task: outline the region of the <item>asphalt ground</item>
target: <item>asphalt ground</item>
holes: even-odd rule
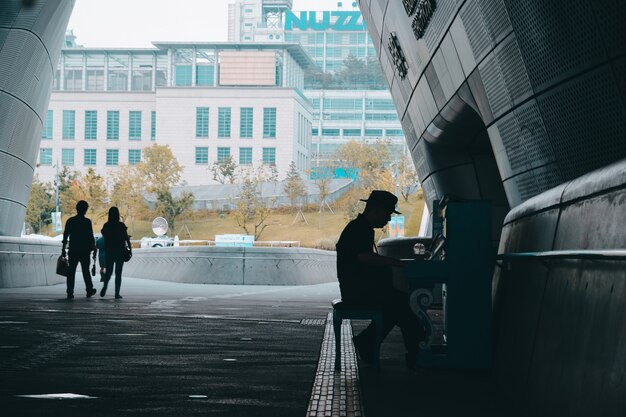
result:
[[[186,284],[124,278],[121,301],[111,296],[85,298],[81,282],[77,283],[74,300],[65,300],[65,285],[0,290],[0,415],[5,416],[262,416],[306,416],[324,336],[324,323],[330,310],[330,301],[339,295],[337,283],[308,286],[237,286]],[[462,416],[505,417],[518,415],[505,402],[489,372],[425,369],[407,370],[404,363],[404,350],[400,332],[395,328],[381,346],[381,371],[360,364],[359,375],[363,415],[367,417],[453,417]],[[89,397],[78,399],[46,399],[27,397],[46,394],[76,394]],[[368,322],[353,322],[355,335]]]
[[[110,296],[87,299],[84,295],[81,282],[77,282],[74,300],[65,300],[65,285],[0,290],[0,413],[4,416],[183,416],[204,415],[227,416],[305,416],[323,337],[325,319],[330,309],[330,300],[338,296],[337,284],[290,287],[196,285],[124,278],[121,301]],[[51,400],[21,396],[59,393],[84,395],[92,398]]]

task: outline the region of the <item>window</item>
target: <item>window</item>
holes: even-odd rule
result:
[[[107,111],[107,140],[119,140],[119,111]]]
[[[129,149],[128,157],[128,161],[129,165],[134,166],[138,164],[141,160],[141,150],[139,149]]]
[[[106,165],[109,166],[117,166],[119,163],[119,150],[117,149],[107,149],[106,152]]]
[[[214,65],[197,65],[196,70],[196,86],[212,86],[214,83]]]
[[[253,138],[253,108],[240,108],[240,138]]]
[[[157,140],[156,139],[156,111],[152,111],[151,114],[151,141]]]
[[[176,65],[175,70],[175,82],[176,86],[191,86],[192,76],[192,65]]]
[[[208,147],[196,147],[195,150],[195,161],[196,165],[208,165]]]
[[[129,140],[141,140],[141,127],[142,111],[129,111]]]
[[[47,110],[46,118],[44,122],[42,133],[42,139],[52,139],[53,137],[53,110]]]
[[[52,148],[41,148],[40,151],[40,162],[39,160],[40,165],[45,166],[51,166],[52,164]]]
[[[218,110],[218,138],[229,138],[231,130],[231,107],[220,107]]]
[[[74,140],[75,136],[75,111],[71,110],[63,110],[63,134],[62,138],[65,140]]]
[[[221,162],[227,159],[230,155],[230,148],[228,147],[218,147],[217,152],[217,162]]]
[[[62,165],[73,166],[74,164],[74,149],[70,148],[63,148],[62,151]]]
[[[263,151],[263,164],[266,165],[275,166],[276,164],[275,153],[276,155],[276,148],[265,148],[264,146]]]
[[[339,136],[339,129],[322,129],[322,136]]]
[[[264,108],[263,129],[263,138],[276,138],[276,108]]]
[[[252,148],[246,147],[244,148],[240,148],[239,151],[239,164],[242,165],[252,165]]]
[[[209,137],[209,107],[196,107],[196,137]]]
[[[93,110],[86,110],[85,113],[85,140],[97,140],[97,111]]]
[[[365,129],[365,136],[374,136],[378,137],[382,136],[382,129]]]
[[[403,136],[403,130],[401,129],[387,129],[386,131],[386,135],[389,136]]]
[[[316,128],[312,128],[311,133],[312,131],[312,136],[318,136],[319,134],[319,130]]]
[[[343,131],[343,135],[345,136],[354,137],[360,137],[361,135],[361,129],[344,129]]]
[[[96,149],[84,149],[84,165],[87,166],[95,166],[97,161],[96,158],[97,153]]]

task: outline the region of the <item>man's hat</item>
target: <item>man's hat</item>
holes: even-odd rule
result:
[[[369,199],[362,199],[359,201],[363,201],[372,206],[388,209],[394,213],[401,214],[401,213],[395,210],[398,199],[395,195],[389,192],[381,190],[373,190],[368,198]]]

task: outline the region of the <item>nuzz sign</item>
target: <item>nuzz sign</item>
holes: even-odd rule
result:
[[[366,29],[362,19],[361,13],[357,11],[325,11],[321,12],[311,11],[299,11],[299,17],[289,10],[285,12],[285,22],[284,24],[285,30],[293,30],[295,28],[302,30],[325,30],[330,29],[338,31],[361,31]],[[318,19],[318,14],[321,14],[321,20]]]

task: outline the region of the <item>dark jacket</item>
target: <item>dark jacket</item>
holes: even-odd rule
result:
[[[126,225],[122,222],[112,223],[108,222],[104,224],[101,232],[104,238],[105,246],[105,251],[107,254],[115,252],[121,252],[129,238]]]
[[[68,219],[65,225],[63,236],[63,246],[65,247],[69,241],[68,253],[73,254],[88,254],[95,250],[95,243],[92,225],[91,221],[83,215],[78,215]]]

